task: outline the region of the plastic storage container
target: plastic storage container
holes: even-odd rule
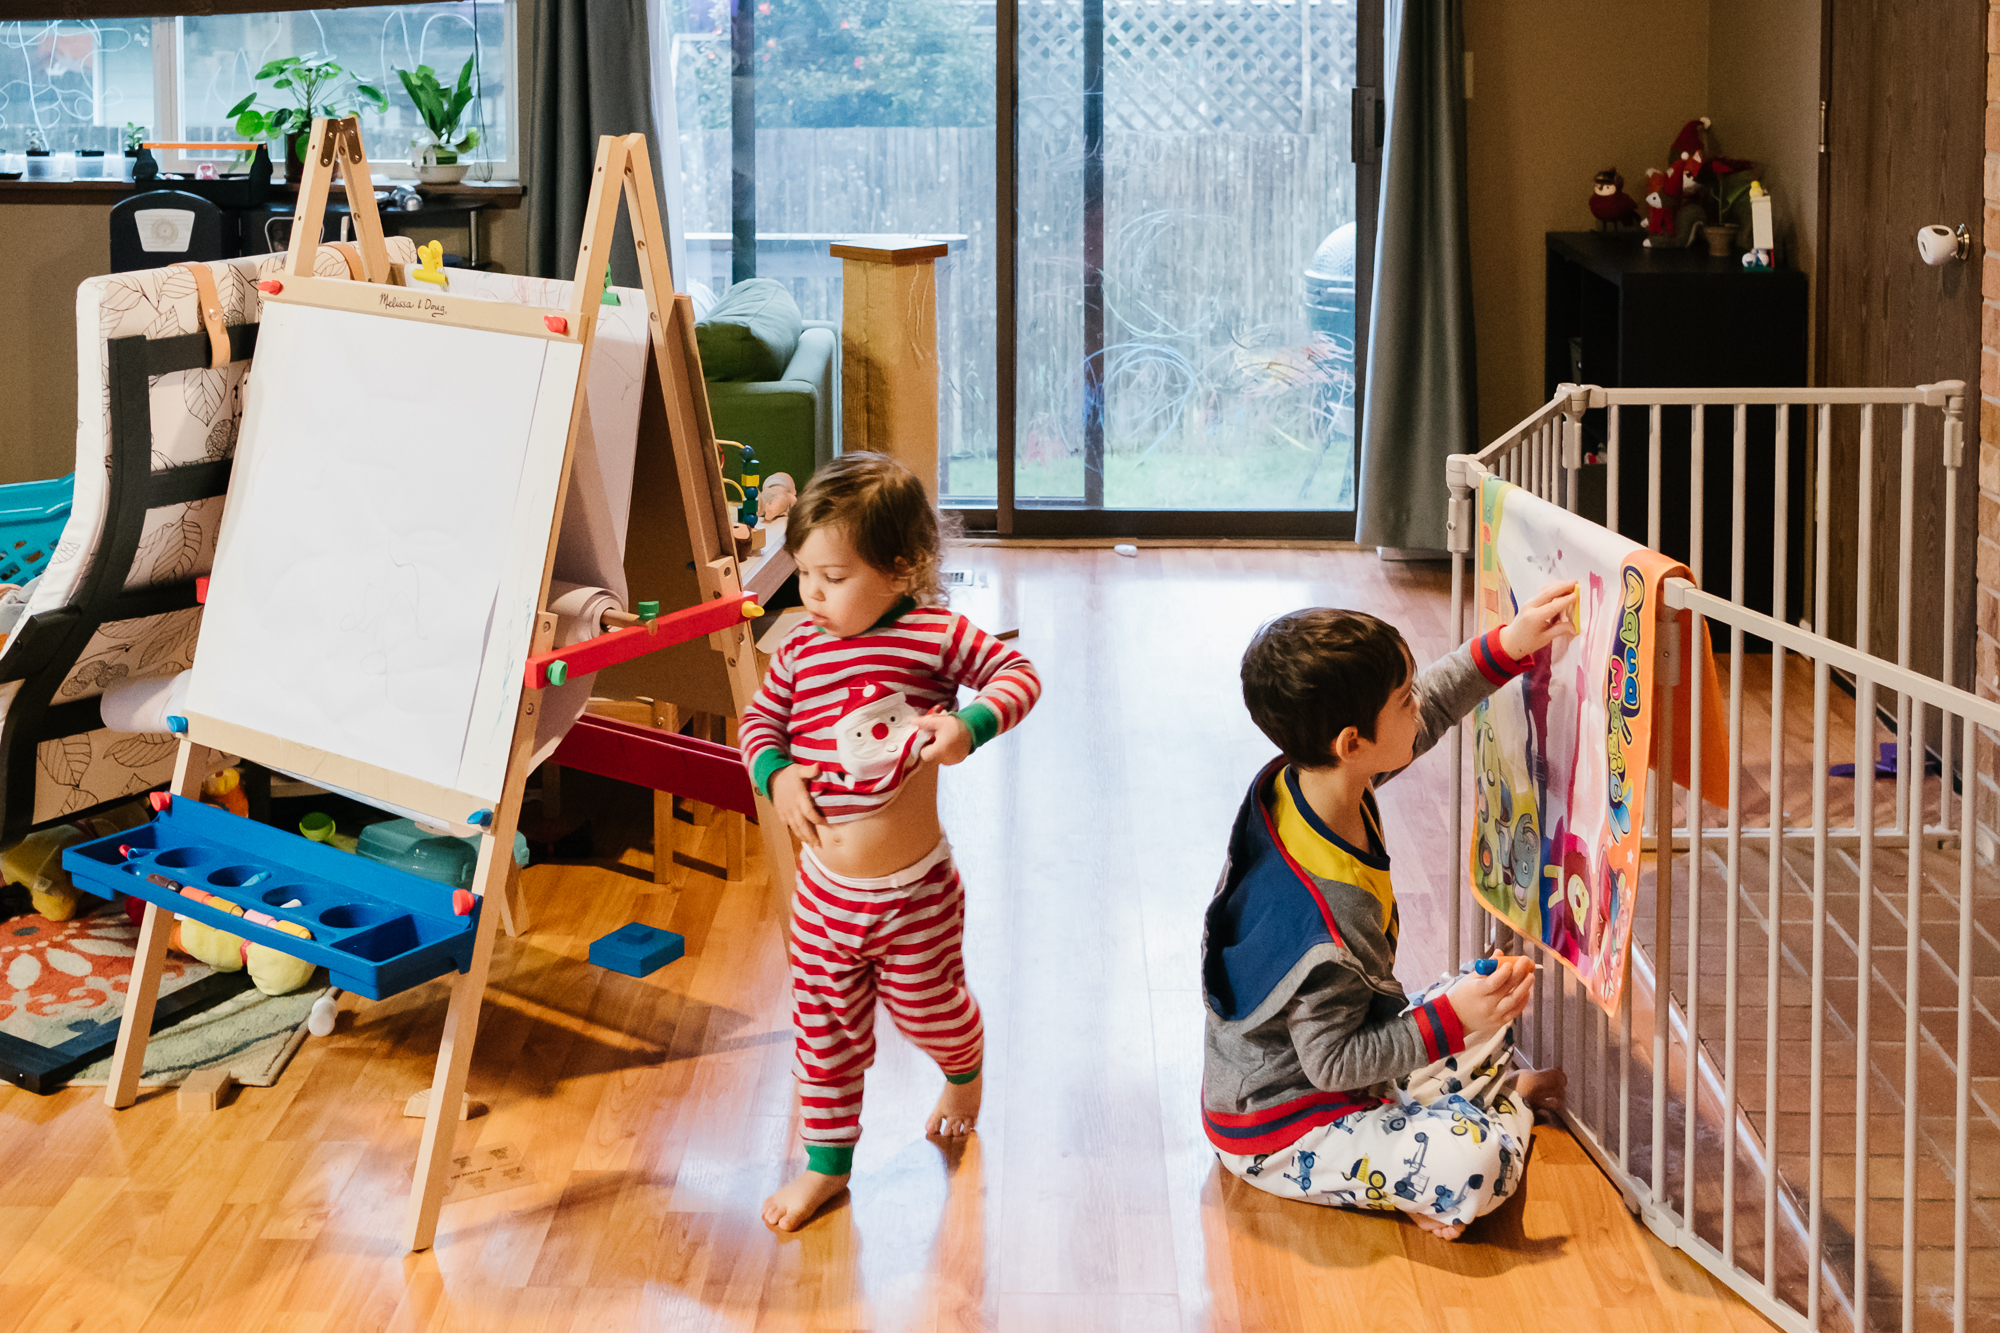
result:
[[[359,835],[355,849],[357,855],[456,889],[471,887],[477,863],[480,836],[458,837],[426,831],[411,819],[403,818],[366,826]],[[516,831],[513,856],[517,865],[525,867],[529,861],[526,836]]]

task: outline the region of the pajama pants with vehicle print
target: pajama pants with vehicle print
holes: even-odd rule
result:
[[[1287,1148],[1258,1156],[1217,1153],[1224,1167],[1250,1184],[1275,1195],[1325,1205],[1421,1213],[1448,1224],[1468,1222],[1499,1207],[1519,1187],[1531,1138],[1533,1112],[1515,1092],[1513,1027],[1491,1033],[1473,1034],[1466,1050],[1419,1069],[1401,1081],[1389,1102],[1309,1130]],[[1428,999],[1456,978],[1432,986],[1420,999]]]

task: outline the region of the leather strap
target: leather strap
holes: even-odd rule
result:
[[[198,310],[209,336],[212,350],[210,368],[219,369],[229,364],[231,360],[229,340],[226,321],[212,271],[205,263],[184,263],[173,266],[189,271],[196,285]]]
[[[350,242],[325,242],[325,247],[333,250],[341,256],[346,263],[350,280],[362,281],[366,279],[365,265],[357,246]]]

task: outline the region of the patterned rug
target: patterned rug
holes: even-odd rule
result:
[[[86,897],[76,919],[53,923],[32,911],[26,891],[10,885],[0,893],[0,1033],[43,1047],[53,1047],[108,1022],[115,1024],[121,1014],[140,932],[121,907]],[[164,997],[212,975],[212,970],[195,959],[169,951],[159,993]]]

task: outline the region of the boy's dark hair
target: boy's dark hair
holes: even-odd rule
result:
[[[919,479],[893,457],[879,452],[844,453],[816,470],[787,517],[785,550],[795,556],[809,533],[821,527],[840,527],[862,560],[885,574],[909,577],[909,595],[922,606],[944,603],[941,578],[942,547],[938,516]]]
[[[1240,670],[1244,700],[1254,722],[1292,763],[1303,768],[1323,768],[1336,764],[1330,750],[1335,739],[1348,726],[1372,741],[1374,725],[1391,694],[1407,680],[1410,664],[1403,638],[1393,626],[1367,613],[1330,608],[1311,608],[1283,615],[1263,625],[1245,651]]]

